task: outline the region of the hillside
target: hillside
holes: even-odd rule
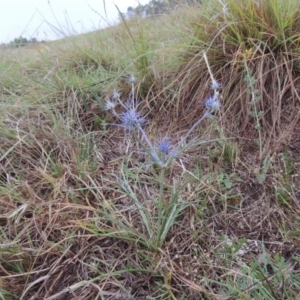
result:
[[[300,217],[300,153],[300,9],[297,0],[230,0],[226,1],[208,0],[199,5],[178,5],[171,14],[125,20],[118,25],[92,33],[15,49],[0,49],[0,64],[1,111],[0,118],[0,299],[136,299],[185,299],[189,300],[208,299],[228,300],[232,299],[298,299],[300,292]]]

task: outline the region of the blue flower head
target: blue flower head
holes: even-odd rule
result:
[[[205,105],[206,109],[210,112],[219,111],[221,107],[221,104],[217,97],[216,93],[215,95],[210,97],[205,101]]]
[[[139,128],[145,121],[146,120],[142,117],[141,117],[139,113],[137,113],[135,109],[129,109],[121,116],[122,126],[129,130],[131,130],[134,128]]]
[[[158,150],[162,153],[166,155],[170,153],[172,149],[172,146],[170,140],[167,138],[165,138],[163,139],[157,143],[158,147]]]

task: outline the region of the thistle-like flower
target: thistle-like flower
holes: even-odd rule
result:
[[[137,79],[132,73],[128,80],[130,83],[134,83],[138,80]]]
[[[209,97],[205,102],[205,106],[208,111],[211,112],[219,111],[221,107],[221,104],[216,95]]]
[[[172,146],[170,140],[167,138],[162,139],[161,141],[157,142],[158,150],[162,153],[166,155],[170,153],[172,149]]]
[[[140,127],[145,121],[146,120],[142,117],[141,117],[139,113],[137,113],[135,109],[129,109],[121,116],[122,126],[129,130],[131,130],[135,128],[140,128]]]
[[[120,93],[116,90],[114,89],[113,93],[112,98],[115,100],[119,99],[121,95],[121,93]]]
[[[210,84],[211,89],[216,90],[220,89],[221,87],[221,85],[217,80],[213,79],[211,85]]]
[[[109,99],[107,99],[105,104],[104,106],[104,110],[108,111],[109,110],[113,110],[116,106],[117,104]]]

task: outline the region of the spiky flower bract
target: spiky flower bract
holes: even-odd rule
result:
[[[220,89],[221,87],[221,82],[220,84],[217,80],[213,79],[211,84],[210,87],[211,89],[216,90]]]
[[[121,116],[122,126],[129,130],[131,130],[135,128],[140,128],[141,126],[145,121],[145,119],[134,109],[129,109],[122,115]]]
[[[137,79],[132,73],[128,80],[130,83],[134,83],[138,80]]]
[[[120,91],[119,93],[116,89],[114,89],[112,97],[114,100],[119,99],[121,95]]]
[[[162,139],[161,141],[157,142],[158,150],[162,153],[166,155],[170,153],[172,149],[172,145],[171,144],[170,139],[166,138]]]
[[[115,102],[110,100],[111,99],[107,99],[105,104],[104,106],[104,110],[108,111],[114,109],[116,107],[116,103]]]
[[[221,104],[216,95],[216,94],[214,95],[209,97],[205,102],[205,106],[208,111],[211,112],[219,111],[221,107]]]
[[[134,99],[135,98],[131,97],[132,98],[124,103],[124,107],[127,109],[130,109],[134,107]]]

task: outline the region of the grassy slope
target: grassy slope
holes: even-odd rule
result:
[[[135,20],[101,31],[64,40],[1,53],[0,177],[0,298],[7,299],[296,299],[300,290],[299,259],[299,167],[299,74],[298,17],[294,8],[296,1],[283,1],[270,0],[259,6],[251,1],[228,1],[228,15],[218,1],[211,0],[207,6],[200,8],[182,8],[168,16],[144,20]],[[114,89],[118,90],[124,103],[131,97],[132,84],[127,81],[131,73],[139,79],[133,86],[139,111],[146,119],[145,129],[151,142],[168,135],[175,146],[188,130],[204,113],[204,99],[211,94],[209,87],[211,80],[203,56],[205,50],[213,74],[222,84],[222,110],[212,119],[206,119],[192,134],[199,145],[187,149],[165,169],[149,164],[149,158],[130,133],[118,125],[118,117],[103,109],[107,99],[112,99]],[[117,105],[116,114],[124,113],[124,107]]]

